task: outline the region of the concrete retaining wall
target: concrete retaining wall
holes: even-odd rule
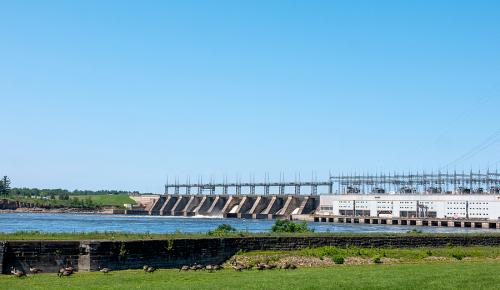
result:
[[[80,253],[80,241],[59,241],[55,242],[51,241],[10,241],[8,242],[1,242],[0,251],[1,253],[3,248],[3,255],[0,254],[0,263],[2,266],[2,273],[9,273],[11,266],[20,269],[29,270],[29,266],[41,267],[45,272],[56,272],[62,267],[72,265],[77,266]]]
[[[500,246],[500,235],[490,236],[423,236],[383,236],[379,237],[331,236],[289,237],[245,237],[223,238],[190,238],[166,240],[108,241],[10,241],[0,242],[0,268],[3,273],[8,273],[11,267],[28,270],[30,265],[41,268],[46,272],[57,272],[61,266],[73,266],[79,271],[95,271],[102,267],[110,267],[114,269],[137,269],[146,264],[161,268],[172,268],[195,263],[206,264],[219,264],[225,261],[239,250],[292,250],[301,248],[327,246],[396,247],[414,247],[465,246],[479,245],[486,246]]]

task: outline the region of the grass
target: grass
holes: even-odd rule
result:
[[[27,203],[31,203],[44,206],[63,207],[74,207],[75,205],[73,202],[75,198],[86,203],[88,205],[88,200],[92,201],[91,207],[113,206],[118,207],[123,207],[124,204],[135,204],[135,201],[126,194],[102,194],[100,195],[70,195],[69,200],[61,200],[56,197],[55,199],[38,199],[29,197],[21,196],[16,196],[12,195],[8,196],[8,199]]]
[[[372,258],[379,257],[410,260],[417,260],[432,256],[439,257],[455,257],[492,258],[500,257],[500,247],[470,246],[472,247],[449,247],[429,248],[425,247],[419,248],[372,248],[350,247],[345,248],[335,247],[324,247],[303,249],[289,252],[288,254],[300,256],[328,257],[340,256],[345,257],[353,257]]]
[[[105,195],[82,195],[70,196],[73,197],[77,197],[80,199],[84,199],[89,198],[95,203],[98,205],[105,206],[118,206],[123,207],[124,204],[135,204],[135,201],[132,199],[126,194],[109,194]]]
[[[32,231],[20,231],[12,233],[0,233],[0,240],[140,240],[163,239],[168,239],[185,237],[188,235],[182,234],[161,234],[139,233],[113,232],[83,232],[61,233],[55,233]],[[206,237],[205,233],[196,235],[193,234],[188,236],[193,237]]]
[[[500,236],[500,233],[448,233],[438,234],[434,233],[424,234],[402,233],[307,233],[273,233],[269,232],[261,233],[239,232],[230,232],[220,236],[211,236],[206,233],[167,233],[163,234],[143,233],[113,232],[73,232],[59,233],[35,231],[17,231],[19,232],[9,233],[0,232],[0,240],[127,240],[150,239],[194,238],[205,238],[210,237],[214,238],[227,237],[322,237],[326,236],[337,237],[367,237],[372,238],[392,236],[396,236],[440,237],[488,237],[492,236],[496,237]]]
[[[430,264],[371,265],[342,265],[320,268],[301,268],[291,271],[277,270],[259,271],[253,270],[249,271],[235,272],[231,270],[223,270],[215,273],[201,272],[180,272],[176,270],[160,270],[150,275],[137,270],[116,271],[106,275],[98,272],[88,273],[78,273],[70,277],[59,278],[54,274],[41,274],[18,279],[14,276],[0,275],[0,289],[122,289],[277,289],[428,289],[497,289],[500,284],[500,262],[484,262],[480,263],[460,262],[449,264],[434,263]]]

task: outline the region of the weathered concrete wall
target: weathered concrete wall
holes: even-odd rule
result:
[[[170,268],[179,267],[183,265],[196,263],[205,264],[219,264],[225,261],[238,250],[233,247],[225,245],[225,239],[176,239],[174,240],[159,240],[139,241],[117,242],[92,242],[84,243],[88,250],[88,256],[81,260],[88,261],[88,265],[80,264],[79,271],[94,271],[99,269],[99,267],[110,267],[114,269],[136,269],[141,268],[145,264],[163,268]]]
[[[29,266],[41,267],[45,272],[57,272],[62,266],[77,266],[80,253],[80,241],[60,241],[56,242],[46,241],[9,241],[7,242],[3,242],[3,257],[0,257],[0,264],[2,264],[2,273],[10,272],[10,268],[13,267],[20,269],[29,270]],[[0,252],[2,251],[0,245]]]
[[[149,211],[151,208],[159,198],[161,196],[157,195],[130,195],[130,198],[134,200],[138,206],[143,207],[145,211],[149,212]]]
[[[5,243],[6,242],[0,242],[0,274],[3,273],[4,273],[4,255],[6,250]]]
[[[110,267],[114,269],[137,269],[146,264],[161,268],[169,268],[196,263],[205,264],[219,264],[225,261],[239,250],[292,250],[301,248],[327,246],[396,247],[418,247],[467,246],[477,245],[488,246],[500,246],[500,236],[431,236],[424,235],[420,236],[375,236],[371,237],[341,236],[280,237],[245,237],[223,238],[190,238],[166,240],[110,241],[19,241],[0,242],[0,266],[3,273],[8,273],[11,266],[28,271],[29,265],[38,267],[47,272],[57,272],[61,266],[73,266],[79,271],[94,271],[102,267]]]

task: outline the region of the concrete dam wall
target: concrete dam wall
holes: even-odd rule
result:
[[[215,216],[230,218],[264,219],[283,218],[287,218],[291,215],[302,215],[313,214],[319,205],[319,196],[281,195],[186,195],[170,194],[166,195],[149,196],[148,198],[131,196],[142,208],[126,210],[126,214],[152,215],[167,216],[194,216],[198,215]]]
[[[500,246],[500,236],[496,235],[487,236],[455,235],[390,236],[319,236],[287,237],[236,237],[214,238],[183,238],[159,240],[111,241],[0,241],[0,271],[4,274],[9,273],[11,266],[21,270],[28,271],[30,266],[37,267],[48,273],[55,273],[62,267],[72,266],[78,271],[98,271],[100,267],[109,267],[116,270],[123,269],[140,269],[145,264],[160,268],[175,268],[196,263],[205,264],[221,264],[227,260],[239,250],[249,251],[256,250],[293,250],[302,248],[328,246],[345,247],[351,246],[368,247],[399,247],[403,248],[422,247],[467,246]]]

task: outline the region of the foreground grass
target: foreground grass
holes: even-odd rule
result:
[[[201,272],[180,272],[176,270],[160,270],[152,274],[148,274],[136,270],[116,271],[106,275],[98,272],[88,273],[78,273],[70,277],[59,278],[54,274],[43,274],[21,278],[5,275],[0,277],[0,289],[154,289],[497,289],[500,284],[500,262],[473,263],[459,262],[461,263],[443,264],[364,265],[353,266],[343,265],[321,268],[301,268],[291,271],[278,270],[264,271],[260,272],[255,270],[249,271],[235,272],[231,270],[223,270],[215,273]]]
[[[269,232],[261,233],[239,232],[225,234],[221,236],[211,236],[206,233],[167,233],[163,234],[143,233],[115,232],[71,232],[59,233],[35,231],[19,231],[11,233],[0,232],[0,240],[126,240],[149,239],[195,238],[205,238],[210,237],[214,238],[225,237],[323,237],[327,236],[336,237],[367,237],[372,238],[392,236],[409,237],[407,236],[424,237],[491,237],[499,237],[500,233],[445,233],[441,234],[431,233],[426,234],[418,233],[326,233],[275,233]]]

